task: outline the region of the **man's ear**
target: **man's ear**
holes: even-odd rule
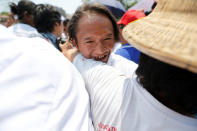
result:
[[[78,50],[78,46],[75,39],[73,39],[72,42],[73,46],[75,46]]]
[[[54,23],[54,27],[59,26],[59,24],[60,23],[56,22]]]
[[[29,15],[27,11],[26,10],[23,14],[24,16],[28,16]]]
[[[23,18],[26,22],[28,18],[29,20],[29,15],[27,11],[26,10],[23,14]]]

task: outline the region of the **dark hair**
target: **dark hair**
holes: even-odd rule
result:
[[[79,20],[85,15],[83,14],[90,13],[96,13],[105,15],[108,19],[109,18],[112,23],[114,31],[115,40],[119,40],[119,33],[118,26],[117,26],[115,18],[113,16],[107,8],[103,5],[97,3],[95,4],[85,4],[79,7],[74,14],[71,19],[69,23],[68,31],[70,39],[70,40],[75,39],[77,44],[76,32],[77,28],[77,27]]]
[[[67,19],[63,21],[64,26],[66,26],[69,22],[71,20]]]
[[[61,15],[59,11],[58,12],[57,8],[51,5],[47,4],[40,4],[38,5],[37,5],[35,14],[34,19],[35,27],[37,28],[38,32],[51,32],[53,31],[55,22],[56,22],[60,23],[61,21]]]
[[[9,5],[11,13],[14,13],[12,14],[17,15],[17,5],[14,3],[10,3]]]
[[[33,15],[35,11],[36,4],[31,1],[27,0],[22,0],[18,2],[18,5],[17,5],[14,3],[10,3],[9,5],[10,9],[13,14],[17,15],[19,20],[23,20],[24,16],[25,11],[26,12],[31,15]]]
[[[159,101],[168,107],[180,113],[185,114],[193,114],[197,113],[197,94],[196,90],[197,84],[197,74],[188,71],[168,64],[162,62],[148,56],[142,53],[141,53],[139,66],[138,67],[136,71],[138,82]]]

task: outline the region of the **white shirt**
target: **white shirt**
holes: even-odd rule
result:
[[[132,61],[129,60],[121,56],[114,53],[111,53],[111,54],[107,63],[107,65],[111,66],[117,69],[117,71],[121,71],[119,72],[126,76],[131,77],[132,77],[133,73],[137,69],[138,65]]]
[[[57,50],[51,45],[41,38],[20,38],[10,34],[6,29],[0,26],[0,130],[3,131],[87,131],[91,126],[89,114],[89,98],[82,77],[70,62]]]
[[[14,33],[16,35],[22,37],[30,37],[28,38],[37,37],[42,37],[43,38],[41,34],[39,34],[37,30],[33,27],[27,24],[19,23],[15,24],[14,24],[8,28],[9,30],[10,31]]]
[[[120,42],[116,42],[114,46],[112,54],[113,53],[114,53],[119,49],[121,48],[122,44]]]
[[[168,108],[155,99],[152,95],[139,85],[136,81],[136,74],[131,78],[126,77],[114,68],[103,63],[96,61],[85,59],[82,55],[78,54],[73,61],[75,65],[82,75],[85,81],[87,89],[91,98],[91,106],[93,122],[95,127],[96,131],[155,131],[196,131],[197,127],[197,119],[191,118],[180,114]]]

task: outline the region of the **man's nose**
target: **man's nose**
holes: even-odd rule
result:
[[[99,43],[96,47],[96,51],[98,55],[103,55],[106,50],[106,47],[101,43]]]

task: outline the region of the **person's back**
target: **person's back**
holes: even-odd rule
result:
[[[88,130],[89,118],[89,98],[85,88],[84,82],[81,76],[69,61],[58,51],[44,40],[40,38],[20,38],[13,35],[0,25],[0,42],[1,40],[0,49],[0,77],[1,75],[0,84],[0,129],[1,131],[10,130],[16,130],[25,131],[30,130],[34,131],[53,130],[87,131]]]
[[[114,68],[97,61],[87,60],[82,55],[77,55],[73,62],[82,75],[85,81],[87,89],[90,95],[92,109],[92,117],[94,124],[96,130],[102,130],[106,129],[115,130],[128,131],[132,130],[139,131],[158,131],[156,130],[164,131],[168,130],[179,131],[195,131],[197,127],[197,120],[193,118],[184,115],[171,108],[166,105],[161,103],[160,100],[151,93],[144,88],[139,83],[135,73],[132,75],[131,73],[132,78],[125,77],[124,75]],[[174,83],[176,83],[177,77],[176,79],[177,74],[171,74],[171,77],[174,78]],[[177,91],[172,91],[173,88],[177,88],[172,86],[170,91],[174,92],[174,99],[178,96],[176,95]],[[182,100],[178,99],[177,101],[183,101],[184,97],[183,97],[186,92],[182,92]],[[161,76],[157,76],[155,80],[159,82],[159,79],[163,78]],[[184,76],[183,73],[179,79],[183,76],[181,85],[187,80],[183,80]],[[150,70],[157,67],[149,66],[147,69]],[[166,70],[162,71],[158,68],[161,73],[169,73]],[[145,66],[139,64],[140,68]],[[196,78],[196,73],[192,78]],[[192,76],[187,75],[187,78],[190,77]],[[197,80],[193,79],[193,83]],[[168,83],[162,83],[163,85]],[[190,102],[186,104],[191,104]],[[190,85],[195,84],[191,83]],[[193,101],[195,100],[193,97]],[[179,90],[179,88],[176,89]]]

